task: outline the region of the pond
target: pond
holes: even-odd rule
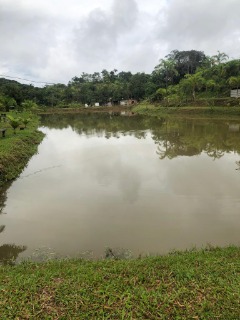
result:
[[[103,114],[101,115],[57,115],[43,116],[40,130],[47,134],[38,150],[18,179],[6,187],[0,196],[0,259],[4,260],[28,257],[36,257],[39,252],[49,255],[53,252],[60,256],[75,257],[87,253],[97,258],[103,257],[107,247],[130,251],[133,256],[166,253],[172,250],[180,250],[209,245],[222,246],[233,244],[240,245],[240,157],[240,120],[188,119],[131,117]]]

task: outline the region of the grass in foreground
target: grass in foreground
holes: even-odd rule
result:
[[[0,122],[0,128],[7,128],[6,135],[5,139],[0,136],[0,185],[7,181],[11,180],[17,177],[21,172],[27,163],[30,158],[37,150],[37,145],[42,141],[44,134],[38,131],[37,132],[38,122],[38,117],[35,115],[31,115],[31,121],[24,130],[17,129],[17,134],[14,134],[13,130],[10,125],[6,122]],[[21,117],[29,117],[29,114],[20,114]]]
[[[239,309],[240,301],[240,248],[230,247],[223,249],[209,249],[172,254],[165,256],[131,260],[119,260],[87,261],[81,260],[51,261],[40,264],[28,262],[12,267],[0,267],[0,309],[1,319],[167,319],[209,319],[236,320],[240,319]]]

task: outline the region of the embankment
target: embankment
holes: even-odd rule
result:
[[[132,111],[138,114],[150,116],[163,116],[167,115],[186,116],[198,115],[213,116],[240,116],[240,106],[226,106],[228,107],[220,106],[186,106],[174,107],[172,106],[166,107],[158,105],[148,104],[139,104],[138,106],[134,107]]]
[[[94,261],[74,260],[50,261],[39,264],[28,262],[12,267],[8,266],[0,266],[0,309],[1,319],[164,319],[168,320],[185,319],[213,319],[230,320],[239,319],[240,287],[240,248],[234,247],[229,247],[224,249],[212,248],[198,251],[178,252],[165,256],[143,258],[132,260],[106,260]]]
[[[6,133],[4,139],[1,135],[0,140],[0,186],[6,182],[11,180],[15,178],[19,175],[26,165],[31,157],[37,152],[38,145],[42,140],[45,135],[37,130],[39,122],[38,118],[35,114],[25,130],[21,130],[17,129],[14,135],[13,130],[7,122],[0,122],[0,128],[7,128]]]

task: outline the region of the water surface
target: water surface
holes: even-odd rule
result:
[[[43,117],[41,129],[46,135],[39,149],[19,178],[3,190],[0,197],[0,258],[5,259],[30,256],[38,248],[50,248],[61,255],[74,256],[90,250],[94,257],[102,257],[107,247],[129,249],[134,255],[164,253],[174,249],[186,249],[195,246],[240,244],[240,176],[239,165],[240,141],[239,120],[187,119],[182,120],[100,115],[81,116],[77,115]]]

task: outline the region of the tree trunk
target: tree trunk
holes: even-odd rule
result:
[[[195,89],[193,89],[192,93],[193,97],[194,102],[195,100]]]

